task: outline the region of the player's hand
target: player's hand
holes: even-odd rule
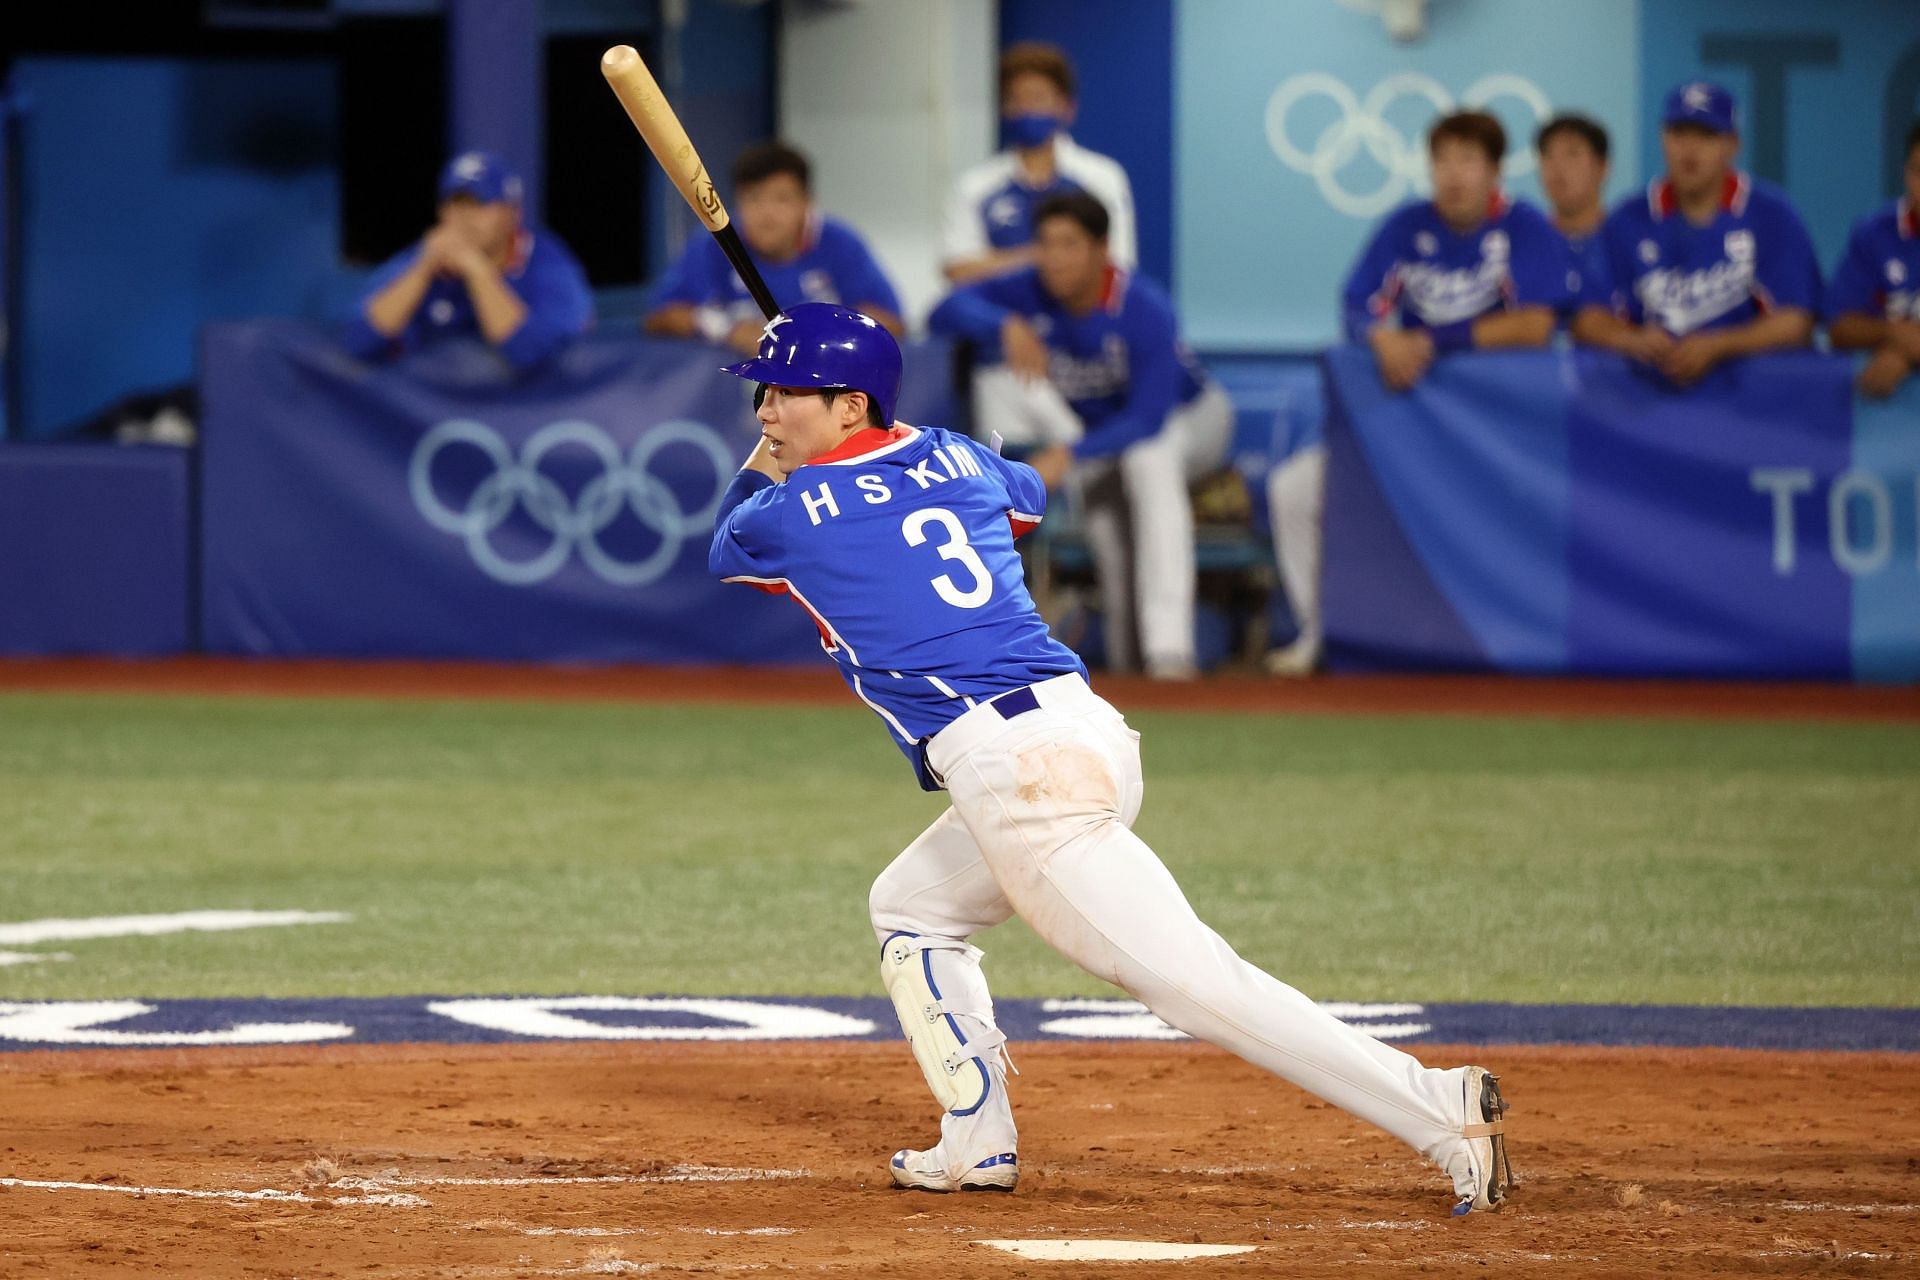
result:
[[[1630,358],[1657,368],[1661,367],[1674,349],[1676,339],[1664,329],[1656,325],[1648,324],[1633,330],[1626,340],[1622,350]]]
[[[1658,363],[1661,372],[1677,385],[1686,386],[1698,381],[1724,359],[1726,353],[1717,334],[1704,332],[1691,334],[1678,340]]]
[[[1863,394],[1875,399],[1883,399],[1893,394],[1913,369],[1913,361],[1895,344],[1890,342],[1879,347],[1861,372],[1858,379],[1858,387]]]
[[[1025,460],[1037,471],[1049,491],[1059,488],[1071,470],[1073,463],[1072,449],[1065,445],[1052,445],[1036,452]]]
[[[1015,315],[1006,318],[1001,327],[1001,343],[1006,364],[1016,375],[1031,381],[1045,380],[1049,375],[1049,364],[1047,348],[1032,325],[1022,317]]]
[[[1392,391],[1403,392],[1412,388],[1425,374],[1433,361],[1435,352],[1431,336],[1424,330],[1403,331],[1384,327],[1373,330],[1369,337],[1383,383]]]
[[[452,275],[458,272],[457,263],[467,242],[455,228],[446,224],[440,224],[431,229],[422,241],[421,264],[438,275]]]
[[[1920,365],[1920,321],[1906,320],[1891,320],[1888,327],[1888,345],[1893,347],[1911,364]]]
[[[745,355],[752,356],[756,354],[765,328],[765,322],[760,320],[746,319],[733,324],[727,335],[727,344]]]

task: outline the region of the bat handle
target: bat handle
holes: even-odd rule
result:
[[[768,320],[781,313],[782,309],[773,297],[752,261],[733,224],[729,224],[712,233],[739,277]]]

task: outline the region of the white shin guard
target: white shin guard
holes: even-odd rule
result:
[[[882,946],[882,978],[905,1035],[935,1097],[952,1117],[968,1117],[980,1111],[994,1094],[996,1077],[1005,1085],[1001,1059],[1006,1039],[995,1024],[991,1000],[979,962],[982,952],[963,942],[904,933],[892,934]]]

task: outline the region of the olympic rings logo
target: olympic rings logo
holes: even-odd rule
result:
[[[669,571],[687,541],[709,535],[735,461],[727,446],[712,429],[692,421],[668,421],[644,432],[625,455],[600,427],[584,421],[557,421],[538,430],[524,444],[517,459],[501,435],[480,422],[456,418],[437,424],[420,439],[410,459],[408,481],[415,507],[431,526],[462,538],[475,565],[495,581],[514,586],[536,585],[558,572],[576,549],[589,570],[611,585],[631,587],[652,583]],[[712,496],[697,510],[685,510],[671,488],[650,470],[656,454],[673,444],[689,444],[706,456],[715,477]],[[441,451],[461,446],[479,451],[491,470],[457,509],[441,499],[431,476]],[[660,539],[653,550],[635,561],[622,559],[605,550],[598,539],[626,509]],[[518,507],[551,539],[532,559],[509,559],[494,546],[492,536]],[[568,445],[588,452],[599,469],[574,498],[540,467],[551,453]]]
[[[1436,80],[1417,72],[1398,73],[1381,81],[1362,98],[1333,74],[1308,71],[1283,81],[1270,96],[1265,113],[1265,137],[1276,156],[1291,169],[1311,177],[1329,206],[1354,218],[1371,219],[1391,209],[1412,192],[1426,194],[1430,189],[1424,136],[1409,137],[1386,119],[1386,111],[1401,99],[1425,100],[1436,116],[1455,110],[1456,100]],[[1459,100],[1479,109],[1500,98],[1517,98],[1541,121],[1552,115],[1551,102],[1533,82],[1512,73],[1492,73],[1473,82]],[[1315,97],[1329,100],[1340,115],[1304,147],[1290,131],[1290,118],[1298,106]],[[1379,182],[1369,190],[1350,191],[1341,181],[1342,172],[1364,152],[1383,172]],[[1508,155],[1502,174],[1510,178],[1530,172],[1538,162],[1530,146]]]

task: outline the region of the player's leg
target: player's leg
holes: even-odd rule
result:
[[[1186,478],[1185,447],[1181,434],[1170,425],[1156,435],[1129,446],[1121,455],[1120,466],[1133,528],[1134,581],[1143,665],[1150,676],[1169,678],[1190,677],[1196,670],[1194,623],[1196,581],[1193,516]]]
[[[1106,664],[1109,671],[1130,671],[1138,668],[1140,655],[1135,589],[1137,546],[1123,481],[1117,465],[1104,459],[1077,468],[1072,482],[1079,501],[1082,531],[1093,565],[1101,607]]]
[[[883,871],[870,892],[869,916],[881,945],[881,975],[917,1061],[941,1107],[941,1140],[928,1150],[899,1150],[889,1163],[895,1184],[928,1190],[1011,1189],[1017,1179],[1017,1136],[1006,1085],[1005,1038],[998,1029],[978,950],[966,942],[974,933],[1005,920],[1013,912],[963,822],[950,808]]]
[[[1326,457],[1325,445],[1314,444],[1301,448],[1275,466],[1267,478],[1270,515],[1281,582],[1300,632],[1290,644],[1269,654],[1266,665],[1274,674],[1304,675],[1318,666],[1324,634],[1320,609],[1320,580]]]
[[[1477,1113],[1484,1093],[1499,1101],[1477,1068],[1438,1070],[1341,1022],[1296,990],[1247,962],[1196,915],[1169,871],[1129,828],[1142,800],[1137,737],[1114,710],[1075,680],[1045,684],[1040,709],[996,726],[964,718],[933,743],[929,755],[1012,906],[1042,938],[1086,970],[1127,990],[1170,1025],[1221,1046],[1393,1134],[1441,1165],[1469,1206],[1484,1208],[1502,1192],[1494,1139],[1471,1127],[1499,1117]]]
[[[973,413],[982,439],[991,431],[998,431],[1007,444],[1021,449],[1037,449],[1052,445],[1077,443],[1085,432],[1081,420],[1054,385],[1043,379],[1025,379],[1003,364],[980,367],[972,377]]]

